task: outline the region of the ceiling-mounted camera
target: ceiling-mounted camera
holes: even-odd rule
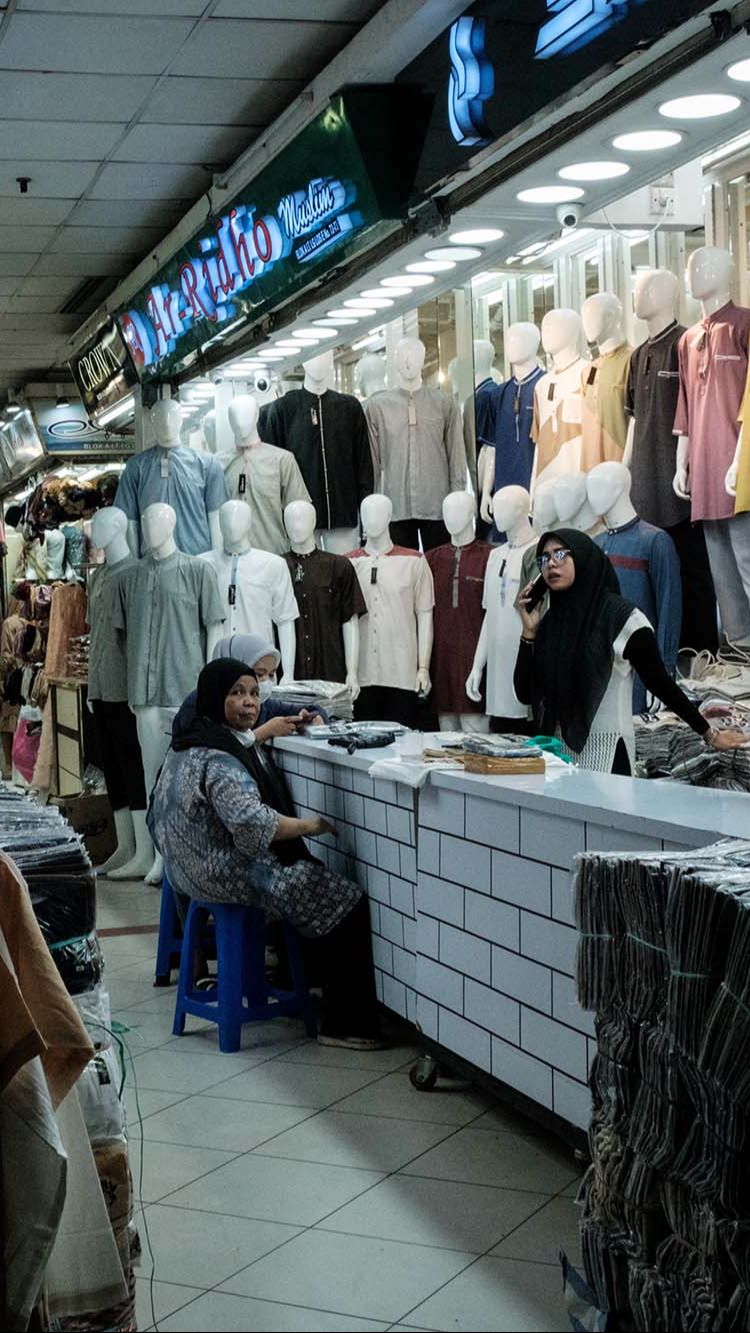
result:
[[[575,203],[566,203],[557,206],[556,211],[556,217],[562,228],[566,232],[575,229],[579,224],[582,214],[582,210],[581,206]]]

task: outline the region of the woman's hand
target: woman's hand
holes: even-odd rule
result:
[[[314,837],[326,834],[330,834],[335,837],[339,836],[335,827],[330,821],[321,815],[316,815],[309,818],[306,822],[309,826],[306,836]]]
[[[302,709],[299,715],[300,722],[305,725],[323,725],[323,718],[318,712],[314,713],[306,709]]]
[[[299,716],[292,715],[274,717],[266,723],[253,729],[257,743],[261,744],[271,739],[287,737],[296,733]]]
[[[706,743],[712,748],[718,751],[726,751],[735,749],[750,742],[750,734],[734,728],[729,728],[718,730],[711,728],[705,735]]]
[[[532,590],[533,582],[529,582],[520,592],[516,603],[523,625],[523,637],[530,639],[535,638],[542,618],[541,603],[532,609],[527,609],[526,602]]]

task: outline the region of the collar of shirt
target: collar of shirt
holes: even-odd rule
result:
[[[612,535],[621,533],[627,531],[635,526],[640,521],[637,513],[633,518],[626,523],[616,527],[607,527],[606,531],[608,535]]]
[[[519,380],[515,373],[513,376],[513,380],[516,385],[520,387],[528,383],[536,377],[540,372],[544,373],[541,366],[538,365],[530,371],[526,376]]]
[[[168,556],[163,558],[158,558],[150,552],[145,558],[149,563],[149,565],[155,568],[167,568],[178,562],[181,553],[178,548]]]
[[[671,323],[666,326],[663,330],[652,338],[648,338],[647,342],[649,347],[654,346],[671,333],[678,327],[678,322],[675,318]]]
[[[713,324],[723,319],[727,313],[735,308],[735,303],[731,299],[711,314],[705,317],[701,321],[702,325],[705,329],[709,329]]]

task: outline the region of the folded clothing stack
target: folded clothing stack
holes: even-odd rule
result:
[[[275,700],[300,709],[323,708],[331,717],[351,721],[353,714],[351,692],[347,686],[338,682],[331,682],[319,680],[296,680],[292,683],[275,685],[271,696]]]
[[[635,719],[637,776],[649,778],[667,777],[694,785],[750,792],[750,745],[727,751],[717,751],[707,746],[702,738],[672,713],[662,712],[653,717]],[[702,711],[713,726],[749,727],[750,717],[744,710],[725,704],[702,707]]]

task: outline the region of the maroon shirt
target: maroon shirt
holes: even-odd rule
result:
[[[434,625],[434,645],[430,671],[432,681],[431,706],[439,713],[481,713],[485,712],[484,691],[481,703],[475,703],[466,695],[465,685],[470,674],[483,619],[482,599],[486,564],[494,547],[476,539],[462,548],[447,544],[424,553],[432,572],[435,590]]]

